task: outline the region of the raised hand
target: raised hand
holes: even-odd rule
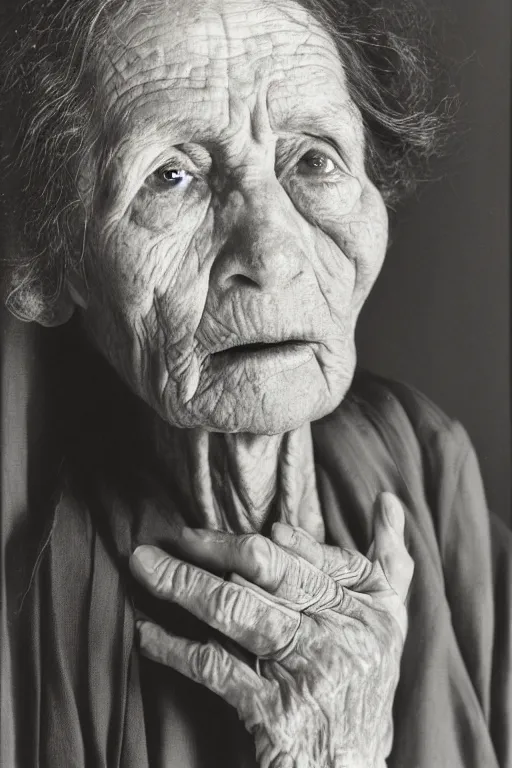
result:
[[[133,575],[156,596],[177,603],[257,657],[254,669],[219,641],[200,643],[169,634],[150,621],[139,624],[141,650],[148,658],[167,665],[214,691],[235,707],[248,730],[253,734],[259,763],[264,768],[371,768],[384,765],[392,743],[392,703],[399,675],[399,663],[407,626],[405,602],[414,567],[403,540],[404,516],[399,500],[385,492],[378,501],[374,540],[367,558],[360,553],[320,544],[302,530],[278,523],[272,528],[272,541],[258,534],[238,536],[217,531],[183,531],[182,550],[203,568],[168,555],[156,547],[140,546],[131,558]],[[227,581],[204,568],[232,574]]]

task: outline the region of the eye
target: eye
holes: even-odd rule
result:
[[[155,175],[162,185],[170,188],[181,187],[186,187],[191,181],[193,177],[186,170],[178,168],[174,168],[166,166],[163,166],[155,171]]]
[[[299,161],[297,167],[298,171],[303,175],[315,177],[327,176],[337,170],[337,167],[333,160],[323,153],[316,150],[309,150]]]

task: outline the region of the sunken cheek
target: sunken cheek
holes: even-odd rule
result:
[[[387,242],[387,214],[380,194],[370,182],[358,183],[358,190],[352,190],[352,203],[347,195],[347,190],[341,190],[339,195],[327,205],[319,205],[315,216],[317,227],[315,233],[317,258],[315,271],[318,282],[333,316],[337,316],[342,322],[349,316],[355,321],[361,304],[369,293],[382,264]]]
[[[103,248],[110,281],[114,283],[114,293],[118,311],[135,322],[152,309],[156,298],[165,302],[167,311],[174,315],[186,306],[191,315],[201,314],[200,299],[205,292],[203,284],[208,278],[207,262],[211,246],[212,217],[209,212],[207,202],[197,206],[189,205],[169,199],[149,200],[146,191],[142,190],[134,201],[128,212],[112,227],[108,237],[103,237]],[[189,297],[188,301],[183,301],[185,295]]]

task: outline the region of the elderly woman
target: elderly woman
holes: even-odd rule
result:
[[[9,54],[9,103],[23,119],[10,149],[12,248],[16,257],[7,294],[8,305],[20,317],[66,328],[58,332],[61,367],[55,377],[61,415],[53,437],[63,449],[50,507],[41,500],[38,552],[11,543],[14,616],[11,623],[16,766],[52,766],[332,768],[491,768],[511,766],[511,655],[509,622],[510,536],[488,514],[474,453],[465,432],[416,391],[355,370],[354,325],[387,250],[387,207],[412,179],[411,168],[431,152],[440,112],[426,110],[427,75],[417,50],[392,31],[415,21],[359,0],[197,0],[72,0],[40,4],[31,0],[14,17],[18,42]]]

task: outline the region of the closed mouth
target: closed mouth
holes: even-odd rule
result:
[[[219,351],[213,354],[246,354],[262,352],[270,352],[274,351],[278,352],[280,350],[284,351],[293,347],[302,346],[309,344],[309,342],[303,339],[287,339],[289,340],[274,342],[257,342],[244,344],[234,345]]]

